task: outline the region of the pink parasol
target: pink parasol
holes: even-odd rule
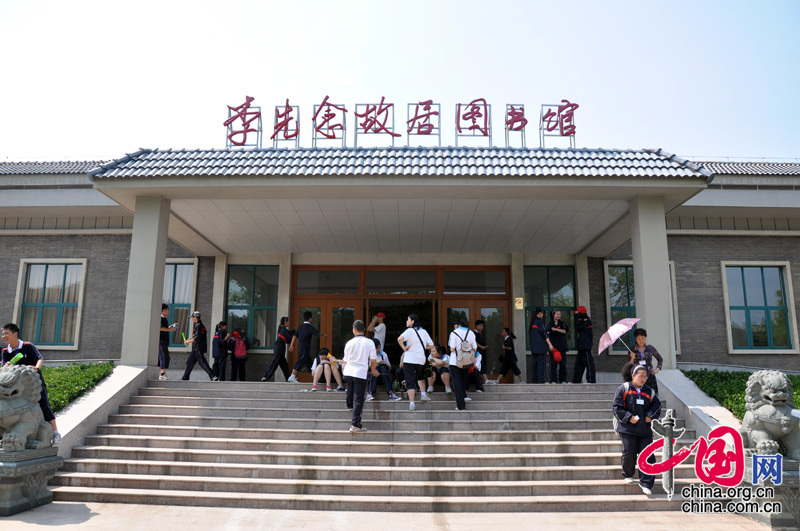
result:
[[[616,341],[621,340],[628,350],[631,349],[621,339],[624,334],[631,330],[636,323],[641,320],[637,318],[625,318],[612,325],[600,338],[598,355],[599,355]]]

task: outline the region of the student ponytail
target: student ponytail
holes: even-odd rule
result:
[[[516,340],[516,337],[511,331],[508,327],[504,327],[504,329],[506,333],[512,340]]]

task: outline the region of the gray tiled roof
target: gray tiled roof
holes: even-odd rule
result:
[[[441,176],[454,175],[604,177],[672,177],[709,178],[712,174],[698,165],[660,150],[560,149],[452,148],[403,148],[369,148],[226,150],[141,150],[91,171],[90,175],[95,179],[118,178],[150,178],[180,176],[254,176],[262,175],[283,176],[366,175]]]
[[[800,163],[754,162],[697,162],[703,167],[715,174],[722,175],[779,175],[796,176],[800,175]]]
[[[0,175],[29,175],[52,174],[85,174],[107,162],[105,161],[59,161],[57,162],[0,162]]]

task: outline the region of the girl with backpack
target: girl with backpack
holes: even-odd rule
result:
[[[233,332],[230,342],[230,349],[232,353],[231,362],[232,362],[231,381],[246,381],[246,375],[245,366],[249,344],[242,330],[238,330]]]

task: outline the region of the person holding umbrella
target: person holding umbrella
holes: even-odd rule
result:
[[[661,370],[663,363],[663,358],[653,346],[646,344],[647,333],[645,329],[641,328],[637,328],[634,332],[635,345],[629,352],[629,360],[636,365],[645,367],[648,372],[647,385],[651,387],[658,395],[658,387],[655,375]],[[657,367],[654,369],[651,362],[654,357],[657,361]]]
[[[584,370],[586,373],[587,383],[596,383],[596,375],[595,366],[591,351],[593,344],[593,335],[592,322],[588,315],[587,310],[585,306],[579,306],[576,311],[575,326],[578,333],[577,346],[578,353],[575,365],[573,379],[573,383],[582,383]]]

